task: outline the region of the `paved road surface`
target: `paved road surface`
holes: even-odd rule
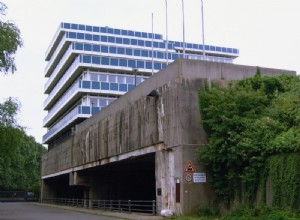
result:
[[[0,220],[117,220],[121,220],[118,218],[108,217],[78,212],[70,210],[66,210],[58,208],[53,207],[45,206],[41,204],[21,202],[11,203],[0,203]]]

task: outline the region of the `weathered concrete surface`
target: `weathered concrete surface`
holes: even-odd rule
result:
[[[164,69],[111,104],[93,117],[76,126],[75,133],[72,137],[47,153],[43,156],[42,171],[42,177],[44,181],[43,196],[50,196],[55,194],[51,188],[47,187],[46,179],[68,174],[70,185],[82,185],[89,187],[90,197],[99,196],[108,185],[99,188],[99,184],[93,184],[92,177],[79,175],[73,172],[79,172],[93,167],[97,167],[114,162],[151,153],[155,153],[156,200],[161,204],[161,209],[170,209],[177,213],[191,213],[201,204],[206,204],[215,198],[207,182],[203,183],[195,183],[186,181],[187,176],[195,173],[207,173],[204,166],[198,167],[195,155],[195,149],[202,146],[206,143],[206,136],[201,124],[198,93],[200,88],[212,80],[234,80],[254,76],[256,72],[256,67],[190,60],[178,60]],[[261,68],[262,75],[288,74],[296,74],[292,71]],[[184,170],[188,161],[194,165],[194,171],[190,173]],[[157,92],[155,96],[148,96],[153,91]],[[85,192],[86,197],[89,194]]]

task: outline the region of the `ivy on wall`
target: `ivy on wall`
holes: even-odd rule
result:
[[[285,153],[287,154],[274,155],[267,159],[266,167],[269,177],[271,181],[272,193],[272,204],[277,207],[284,208],[291,208],[295,210],[299,210],[300,206],[300,153]]]
[[[208,136],[208,144],[206,148],[202,148],[198,150],[199,161],[207,165],[212,174],[212,185],[219,200],[228,205],[237,197],[243,198],[243,202],[247,204],[252,204],[265,166],[266,161],[270,156],[281,153],[292,152],[299,152],[300,148],[300,80],[298,76],[289,76],[285,75],[268,77],[261,77],[259,68],[255,77],[233,82],[229,82],[226,87],[215,84],[200,91],[199,95],[202,124]]]

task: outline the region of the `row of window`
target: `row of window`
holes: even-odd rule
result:
[[[87,89],[106,90],[123,92],[127,92],[134,88],[136,86],[133,84],[113,83],[106,82],[90,81],[81,81],[81,83],[80,87],[86,89]]]
[[[126,67],[133,68],[147,69],[152,70],[152,63],[151,61],[133,60],[121,58],[109,57],[104,57],[88,55],[80,55],[79,61],[82,63],[91,64],[103,65],[114,66]],[[158,70],[160,70],[166,66],[166,64],[161,62],[153,62],[153,69]]]
[[[135,84],[135,80],[136,80],[136,84],[138,84],[144,81],[144,80],[149,77],[141,76],[137,76],[121,75],[110,74],[96,73],[90,73],[88,78],[92,81],[106,82],[115,83],[116,83]]]
[[[103,42],[115,44],[120,44],[136,46],[147,47],[152,48],[152,41],[150,40],[142,40],[126,38],[112,36],[100,35],[86,33],[74,32],[67,32],[66,34],[67,38],[74,39],[86,40],[90,41]],[[238,50],[233,48],[219,47],[217,46],[205,45],[205,50],[225,53],[229,53],[238,54]],[[201,52],[203,49],[203,45],[201,44],[185,43],[185,47],[188,49],[200,50]],[[183,46],[183,42],[169,41],[168,42],[168,49],[173,50],[177,47],[182,48]],[[156,48],[165,49],[166,47],[166,42],[164,41],[160,42],[156,41],[153,41],[153,47]]]
[[[166,58],[166,52],[138,49],[127,48],[103,45],[90,44],[80,43],[73,43],[72,48],[73,49],[77,50],[86,51],[106,53],[123,55],[132,56],[147,57],[151,58],[164,59]],[[168,59],[171,60],[175,60],[183,57],[183,53],[173,53],[169,52],[168,55]]]
[[[112,34],[117,35],[132,36],[137,37],[148,38],[152,39],[152,35],[154,39],[162,39],[162,35],[136,31],[129,30],[117,29],[106,27],[102,27],[86,25],[78,24],[62,23],[61,26],[62,28],[69,29],[78,30],[95,32]]]

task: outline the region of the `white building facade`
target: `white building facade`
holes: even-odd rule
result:
[[[216,62],[232,63],[235,58],[239,56],[239,49],[207,45],[180,42],[176,41],[164,40],[162,36],[163,35],[136,31],[68,23],[61,23],[46,53],[46,57],[47,65],[45,69],[45,76],[48,80],[45,84],[44,90],[47,97],[44,103],[44,110],[48,112],[43,122],[44,127],[48,129],[47,133],[43,136],[43,143],[48,145],[49,150],[62,140],[71,135],[75,125],[90,117],[97,112],[104,108],[120,96],[124,94],[166,66],[167,61],[169,63],[179,58],[204,60],[203,53],[205,49],[205,60]],[[185,50],[185,56],[182,54]]]

